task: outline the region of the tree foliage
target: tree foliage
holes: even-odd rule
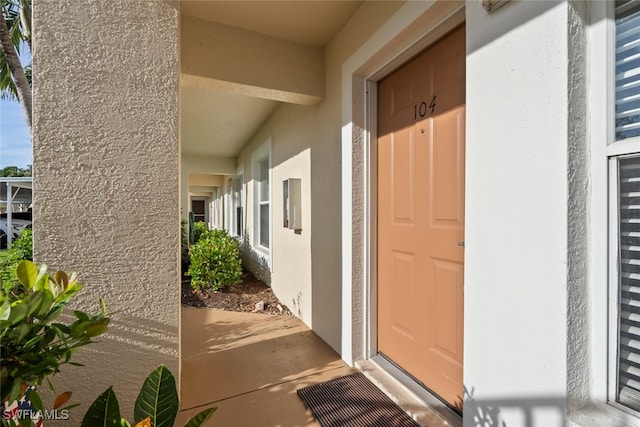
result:
[[[28,128],[31,134],[32,117],[31,74],[31,64],[23,65],[20,61],[20,50],[24,44],[31,50],[31,40],[32,36],[31,25],[31,0],[0,0],[2,11],[0,15],[0,99],[18,99],[23,108]]]
[[[3,168],[0,168],[0,177],[32,177],[32,167],[33,166],[29,165],[25,168],[21,168],[16,166],[7,166]]]

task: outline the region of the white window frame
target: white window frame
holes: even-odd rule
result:
[[[218,229],[222,228],[222,198],[221,194],[220,187],[215,187],[213,192],[214,198],[213,206],[214,210],[212,228]]]
[[[229,178],[230,185],[228,185],[228,198],[229,202],[227,232],[234,237],[242,237],[244,234],[244,230],[246,226],[244,219],[244,191],[245,193],[244,184],[244,176],[242,168],[239,168],[236,175]],[[238,213],[237,208],[243,208],[242,217],[238,219]],[[238,232],[238,221],[241,220],[241,225],[240,232]]]
[[[592,229],[591,242],[590,298],[593,323],[590,351],[593,368],[592,398],[598,402],[606,402],[612,407],[639,417],[639,412],[617,402],[618,372],[619,270],[619,244],[618,221],[619,216],[618,177],[618,159],[640,153],[640,137],[636,137],[615,141],[615,50],[615,27],[614,2],[591,2],[592,21],[590,31],[591,56],[590,67],[590,90],[592,155],[591,164],[592,188],[590,208]],[[602,283],[609,283],[604,292]],[[605,371],[599,368],[606,365]]]
[[[224,181],[225,189],[225,218],[224,222],[225,224],[224,228],[229,235],[233,235],[233,226],[232,222],[233,214],[233,176],[226,176]]]
[[[252,241],[253,247],[263,252],[268,255],[270,254],[270,248],[273,244],[272,239],[272,222],[273,218],[272,207],[273,194],[272,179],[271,146],[271,140],[270,138],[254,151],[251,157],[252,161],[253,201],[252,214],[253,212],[253,220]],[[260,241],[260,207],[265,204],[268,205],[269,221],[268,229],[269,247],[262,245]],[[260,201],[260,195],[261,191],[259,178],[260,176],[260,163],[267,160],[268,170],[267,178],[270,188],[270,193],[269,200],[265,201]]]

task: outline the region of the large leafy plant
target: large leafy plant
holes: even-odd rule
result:
[[[70,275],[60,270],[51,276],[45,263],[39,266],[30,261],[21,261],[15,271],[18,283],[13,288],[0,290],[0,340],[2,344],[2,350],[0,354],[0,385],[2,401],[12,402],[21,397],[25,386],[41,385],[45,378],[58,372],[63,364],[79,365],[71,361],[72,356],[79,348],[92,342],[92,338],[100,335],[106,331],[109,322],[103,300],[101,303],[101,311],[91,316],[81,311],[74,311],[75,320],[69,324],[55,321],[70,301],[83,287],[78,281],[75,273]],[[42,401],[36,390],[32,390],[29,395],[32,404],[36,410],[43,410]]]
[[[162,365],[157,368],[146,378],[136,400],[134,408],[134,417],[135,427],[173,427],[179,406],[179,401],[175,379],[169,370]],[[131,427],[131,423],[121,416],[118,400],[111,386],[95,400],[88,410],[83,419],[81,427],[112,426]],[[213,407],[204,410],[195,415],[186,423],[184,427],[197,427],[209,419],[217,408]]]
[[[190,250],[190,264],[187,275],[191,276],[191,283],[194,288],[199,288],[206,287],[217,290],[226,285],[236,284],[241,282],[242,270],[242,265],[239,253],[239,242],[223,230],[211,230],[203,233],[197,243],[193,244]]]

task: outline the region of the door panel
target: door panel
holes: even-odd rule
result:
[[[460,409],[462,404],[463,311],[464,169],[465,115],[465,27],[460,27],[381,81],[378,90],[378,345],[379,351],[451,405]]]
[[[393,136],[391,142],[391,153],[392,155],[391,162],[392,196],[390,201],[393,212],[393,220],[396,225],[414,225],[415,211],[415,174],[414,139],[413,130],[406,132],[402,131],[398,133],[398,144]]]

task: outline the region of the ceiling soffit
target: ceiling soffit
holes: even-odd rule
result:
[[[182,29],[181,42],[181,145],[183,154],[231,158],[238,156],[245,145],[282,102],[316,106],[324,97],[324,48],[357,10],[362,1],[181,1]]]

